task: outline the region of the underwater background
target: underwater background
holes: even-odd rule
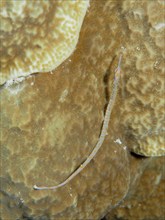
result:
[[[0,185],[1,202],[0,217],[3,220],[53,220],[57,219],[70,220],[160,220],[165,219],[165,177],[164,173],[165,163],[165,128],[164,124],[165,104],[165,65],[164,60],[165,52],[165,2],[161,0],[84,0],[71,1],[55,0],[26,1],[2,0],[0,4],[0,37],[1,41],[0,50],[1,75],[0,96]],[[42,186],[55,186],[63,182],[83,164],[89,156],[99,140],[109,99],[114,101],[109,103],[112,110],[105,139],[98,152],[81,172],[65,185],[55,190],[35,190],[33,185]],[[116,70],[120,63],[120,70],[116,75]],[[116,84],[116,96],[112,95]],[[121,79],[115,84],[117,76]],[[122,55],[121,63],[118,62]]]

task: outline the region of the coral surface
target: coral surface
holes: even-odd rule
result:
[[[165,217],[165,175],[164,177],[165,162],[164,158],[141,158],[131,157],[131,164],[132,176],[131,184],[129,192],[127,196],[123,202],[118,207],[108,214],[106,216],[105,220],[114,220],[119,219],[128,220],[132,220],[136,219],[141,220],[163,220]]]
[[[164,97],[165,93],[165,73],[164,56],[165,42],[163,38],[165,31],[165,21],[164,16],[165,4],[161,1],[124,1],[122,12],[125,14],[123,21],[127,24],[127,29],[123,30],[123,35],[127,35],[127,40],[122,41],[126,49],[127,59],[125,59],[124,64],[125,70],[123,74],[123,93],[122,116],[121,116],[124,129],[125,137],[129,146],[131,146],[131,150],[139,154],[147,156],[156,156],[165,155],[165,135],[164,137],[165,129],[164,113],[165,111],[165,101]],[[155,12],[161,8],[162,13],[158,14]]]
[[[0,31],[1,35],[0,40],[1,40],[0,47],[0,63],[1,67],[0,76],[0,84],[2,84],[8,80],[13,80],[21,76],[26,76],[32,73],[39,72],[50,71],[60,64],[71,55],[75,48],[78,40],[80,30],[87,8],[89,4],[89,0],[81,1],[82,0],[74,1],[53,0],[39,1],[26,1],[2,0],[0,3]]]
[[[121,203],[131,189],[137,187],[135,175],[138,180],[145,169],[133,169],[130,155],[130,151],[147,156],[160,156],[165,154],[164,141],[163,107],[164,103],[164,70],[163,61],[164,57],[163,48],[163,14],[164,4],[160,1],[135,1],[104,0],[100,1],[91,1],[90,6],[83,23],[78,44],[73,54],[52,72],[34,74],[11,85],[5,84],[0,88],[1,110],[0,114],[1,142],[1,165],[0,169],[1,179],[1,199],[2,203],[1,216],[2,220],[29,219],[37,220],[72,219],[100,219]],[[39,185],[53,186],[65,180],[88,156],[93,149],[98,140],[106,106],[113,89],[114,74],[121,52],[122,60],[121,64],[122,72],[117,95],[112,113],[107,136],[99,152],[86,168],[67,185],[54,191],[49,190],[41,191],[33,191],[33,184]],[[148,169],[145,174],[147,183],[152,179],[152,175],[146,173],[152,170]],[[159,192],[163,193],[162,186]]]

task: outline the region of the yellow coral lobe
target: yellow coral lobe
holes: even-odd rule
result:
[[[0,30],[1,34],[0,63],[1,68],[0,77],[0,84],[4,83],[8,80],[15,79],[21,76],[26,76],[35,72],[44,72],[53,70],[63,62],[67,58],[71,55],[75,48],[78,40],[79,34],[86,11],[89,5],[89,0],[81,1],[82,0],[74,1],[50,0],[44,1],[25,1],[3,0],[0,5],[1,9],[0,14]]]

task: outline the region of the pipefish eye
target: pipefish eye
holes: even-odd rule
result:
[[[61,183],[57,185],[53,186],[40,186],[40,187],[36,185],[33,186],[33,189],[38,190],[54,190],[63,186],[70,182],[73,178],[77,176],[90,162],[95,156],[101,147],[104,141],[107,134],[108,127],[111,115],[112,110],[115,102],[117,93],[120,76],[121,68],[120,69],[122,55],[121,57],[120,55],[118,66],[118,70],[115,74],[113,85],[112,93],[111,94],[108,105],[106,110],[102,128],[101,131],[97,144],[95,146],[92,151],[87,158],[68,178]],[[118,76],[115,75],[118,74]]]

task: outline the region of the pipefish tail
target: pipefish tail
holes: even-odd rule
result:
[[[85,161],[68,177],[65,181],[55,186],[44,186],[38,187],[40,186],[35,185],[32,187],[36,190],[54,190],[63,186],[67,184],[68,183],[80,173],[90,162],[95,156],[101,147],[104,141],[107,134],[108,127],[111,115],[113,109],[117,94],[118,86],[120,78],[121,72],[121,66],[122,54],[120,54],[118,65],[115,71],[115,75],[114,79],[112,92],[109,100],[107,108],[105,114],[102,128],[101,133],[99,137],[98,141],[96,145]]]

